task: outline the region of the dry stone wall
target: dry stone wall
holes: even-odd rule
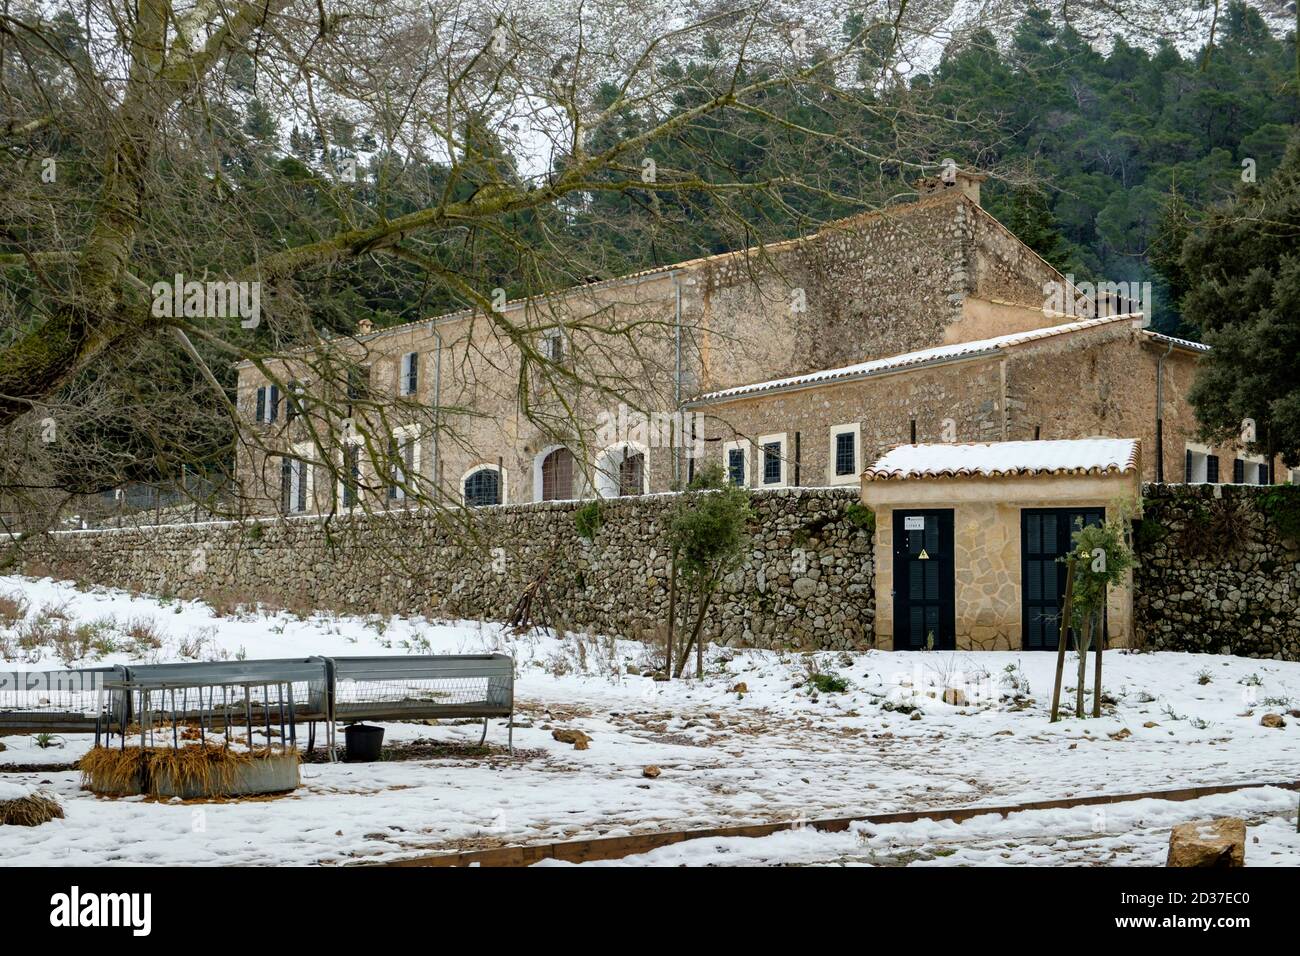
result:
[[[1152,649],[1234,654],[1249,657],[1300,660],[1300,546],[1282,530],[1286,522],[1279,517],[1288,508],[1300,508],[1300,487],[1282,486],[1147,485],[1144,491],[1144,519],[1137,533],[1139,563],[1135,572],[1135,631],[1139,645]]]
[[[227,603],[260,599],[276,605],[360,613],[425,613],[448,618],[508,620],[526,585],[546,573],[543,599],[566,627],[647,639],[663,628],[666,616],[668,555],[663,545],[664,528],[677,498],[673,494],[604,500],[598,528],[590,541],[579,535],[574,515],[583,503],[557,502],[480,509],[469,514],[403,510],[385,514],[164,526],[60,533],[32,546],[23,570],[182,598],[203,597]],[[859,498],[856,489],[788,489],[754,494],[750,547],[743,565],[726,582],[710,620],[711,637],[731,643],[773,648],[844,649],[870,646],[874,613],[871,530],[855,523],[847,509]]]

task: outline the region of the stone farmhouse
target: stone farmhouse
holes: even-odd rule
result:
[[[811,237],[697,260],[569,290],[547,299],[505,303],[501,317],[531,334],[546,367],[521,391],[518,349],[483,312],[462,312],[333,341],[350,391],[364,392],[350,435],[311,412],[313,394],[343,389],[318,367],[296,367],[292,358],[266,366],[239,365],[239,402],[261,439],[240,454],[239,475],[261,504],[253,511],[315,512],[340,507],[401,505],[410,495],[394,494],[389,449],[396,447],[407,484],[418,482],[451,503],[500,504],[669,490],[706,455],[755,488],[851,484],[876,455],[901,442],[1010,440],[1118,436],[1139,438],[1148,479],[1260,482],[1264,462],[1195,443],[1195,421],[1185,397],[1203,346],[1150,332],[1134,315],[1090,319],[1044,310],[1045,287],[1067,281],[979,206],[979,176],[959,171],[953,184],[922,179],[916,201],[833,223]],[[335,488],[311,462],[348,453],[356,487]]]
[[[901,647],[1048,647],[1059,595],[1057,556],[1069,545],[1070,529],[1098,521],[1119,497],[1139,501],[1142,481],[1270,483],[1276,466],[1229,448],[1200,445],[1188,391],[1205,346],[1154,332],[1122,303],[1081,299],[1067,281],[980,206],[980,175],[959,171],[955,177],[919,180],[915,200],[829,224],[814,235],[581,286],[560,293],[329,341],[333,355],[307,354],[239,368],[239,402],[257,437],[241,451],[237,470],[257,514],[403,509],[413,497],[476,506],[635,495],[678,488],[707,459],[719,463],[732,481],[758,489],[858,485],[876,513],[876,645]],[[1131,593],[1120,593],[1110,611],[1111,640],[1122,644],[1131,622]],[[939,462],[937,469],[889,466],[899,448]],[[1049,310],[1047,301],[1075,302],[1072,312]]]

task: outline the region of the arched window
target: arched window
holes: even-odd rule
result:
[[[600,497],[607,498],[647,494],[647,467],[648,455],[645,447],[635,442],[626,441],[609,446],[597,456],[594,472],[595,490]]]
[[[466,476],[463,487],[465,504],[470,507],[476,507],[501,504],[501,481],[500,474],[496,468],[484,467],[475,470]]]
[[[619,496],[639,495],[643,493],[645,476],[645,458],[643,453],[636,453],[625,456],[620,464],[619,483]]]
[[[573,486],[574,460],[572,453],[566,448],[558,448],[549,453],[543,461],[541,467],[542,501],[573,499]]]

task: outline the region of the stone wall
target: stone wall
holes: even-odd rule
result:
[[[1290,500],[1290,508],[1300,507],[1300,488],[1281,486],[1148,485],[1145,489],[1144,521],[1138,532],[1139,563],[1135,575],[1135,627],[1138,644],[1153,649],[1235,654],[1253,657],[1300,660],[1300,546],[1281,535],[1276,518],[1269,515],[1268,503]]]
[[[338,516],[327,522],[315,517],[61,533],[31,547],[23,570],[177,597],[205,597],[226,603],[259,599],[279,605],[360,613],[425,613],[448,618],[508,619],[524,587],[549,568],[546,596],[567,627],[637,638],[651,638],[666,620],[668,556],[662,543],[665,524],[677,499],[673,494],[602,501],[600,525],[590,542],[578,534],[574,515],[584,502],[560,502],[486,508],[471,512],[396,511],[388,514]],[[763,647],[854,648],[870,646],[874,614],[871,531],[854,523],[845,510],[858,499],[857,488],[774,490],[755,494],[751,544],[744,565],[728,579],[708,625],[712,639]]]

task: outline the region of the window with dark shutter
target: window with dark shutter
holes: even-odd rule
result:
[[[1240,458],[1235,458],[1233,468],[1233,483],[1240,484],[1245,483],[1245,464],[1244,460]]]
[[[1193,479],[1193,454],[1191,450],[1185,451],[1185,475],[1184,479],[1185,483],[1191,483]]]
[[[1214,455],[1207,456],[1207,482],[1212,483],[1219,483],[1219,467],[1220,461],[1218,456]]]
[[[420,387],[420,352],[409,352],[402,356],[402,395],[414,395]]]
[[[281,459],[281,512],[287,514],[293,510],[293,479],[294,463],[292,459],[286,457]]]
[[[308,484],[311,466],[309,462],[299,460],[296,464],[296,512],[301,513],[306,512],[309,506],[308,497]]]
[[[348,508],[355,507],[358,501],[360,469],[360,446],[353,444],[348,444],[344,450],[343,507]]]
[[[483,468],[472,472],[465,480],[464,490],[465,504],[470,507],[478,507],[500,504],[500,475],[495,469]]]
[[[269,389],[268,415],[267,420],[270,424],[276,422],[278,418],[278,411],[280,396],[280,392],[278,386],[272,385]]]
[[[347,398],[349,402],[361,401],[367,396],[370,377],[370,366],[353,366],[348,369],[347,380]]]
[[[728,476],[731,483],[737,486],[745,485],[744,453],[742,449],[734,448],[728,450]]]
[[[843,432],[836,435],[835,458],[835,476],[852,475],[856,467],[855,444],[855,435],[851,432]]]
[[[778,484],[781,480],[781,442],[770,442],[763,445],[763,484]]]
[[[266,421],[266,402],[267,396],[265,387],[258,387],[256,394],[256,403],[255,422],[262,423]]]
[[[302,387],[300,382],[291,380],[286,398],[286,421],[293,421],[301,412],[301,397]]]
[[[1258,484],[1262,485],[1266,485],[1270,484],[1269,467],[1267,463],[1258,463]]]
[[[561,448],[550,453],[544,460],[542,466],[542,501],[573,499],[573,469],[574,461],[572,453],[567,449]]]
[[[644,489],[644,468],[645,460],[643,454],[639,453],[625,456],[620,464],[619,485],[619,496],[632,496],[642,494]]]
[[[388,500],[399,500],[403,495],[403,490],[400,486],[403,479],[403,472],[399,460],[401,450],[400,443],[396,437],[392,437],[389,442],[390,478],[388,493]]]

